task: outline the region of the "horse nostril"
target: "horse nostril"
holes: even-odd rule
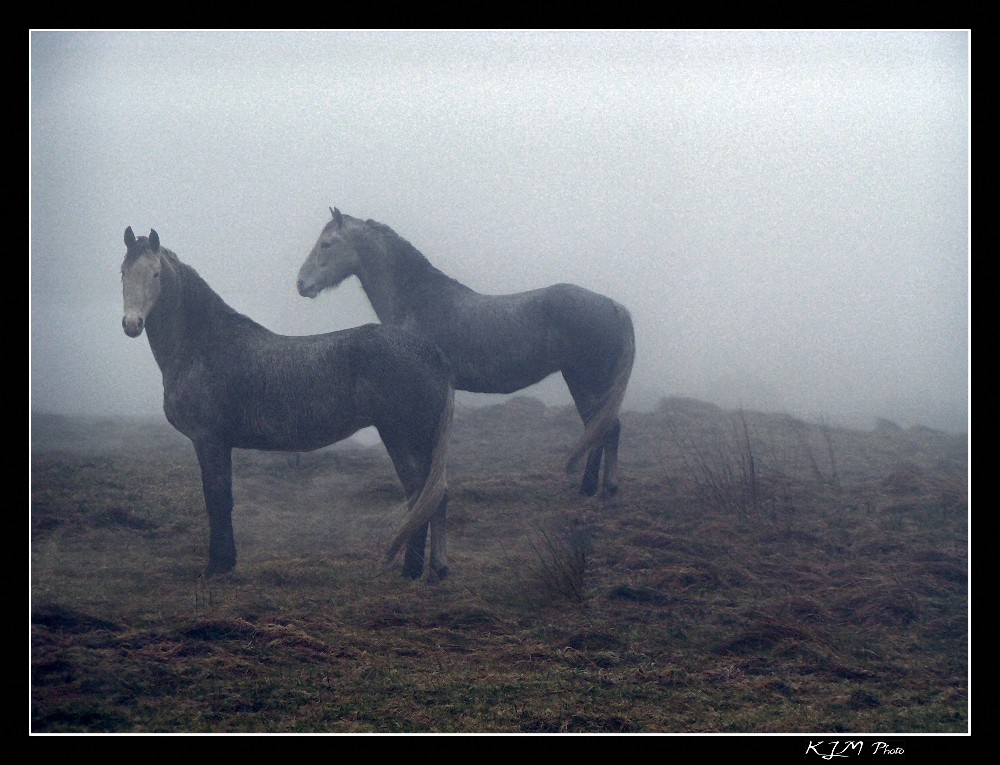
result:
[[[122,326],[125,333],[131,337],[135,337],[142,333],[144,326],[144,319],[141,317],[137,317],[131,320],[128,316],[124,316],[122,320]]]
[[[297,282],[297,288],[300,294],[303,292],[304,286],[304,281],[300,278]]]

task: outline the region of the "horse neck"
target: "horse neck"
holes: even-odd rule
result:
[[[169,368],[198,356],[200,349],[200,340],[205,336],[205,330],[213,326],[220,315],[234,312],[209,286],[194,269],[173,257],[164,257],[160,276],[164,281],[161,295],[154,309],[147,318],[146,329],[152,351],[162,371],[166,372]]]
[[[424,301],[432,299],[438,301],[446,300],[454,291],[468,289],[433,266],[416,248],[393,232],[365,230],[356,232],[354,244],[359,256],[358,278],[380,321],[385,324],[403,324],[410,316],[420,313]]]

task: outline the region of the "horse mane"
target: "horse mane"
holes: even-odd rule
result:
[[[210,317],[214,320],[225,319],[235,320],[259,327],[258,323],[230,306],[200,275],[194,267],[181,261],[173,252],[162,247],[161,251],[171,263],[179,279],[184,296],[188,316]]]
[[[387,249],[394,258],[402,282],[416,286],[428,280],[435,282],[453,285],[466,290],[471,289],[460,282],[437,269],[421,252],[406,239],[398,234],[389,226],[369,218],[364,225],[388,243]]]

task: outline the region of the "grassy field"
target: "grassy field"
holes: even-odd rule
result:
[[[968,447],[966,437],[881,422],[872,431],[849,430],[778,415],[725,411],[697,401],[668,398],[653,413],[624,413],[619,497],[583,499],[560,466],[580,426],[572,410],[517,397],[501,406],[457,410],[451,449],[449,531],[452,575],[439,585],[406,581],[380,557],[400,519],[402,491],[382,447],[344,444],[307,454],[234,453],[234,490],[238,561],[235,573],[207,580],[198,577],[207,560],[207,524],[192,445],[164,423],[33,416],[31,453],[30,726],[32,732],[242,732],[965,733],[969,731]]]

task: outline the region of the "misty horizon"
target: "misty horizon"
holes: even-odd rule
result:
[[[624,409],[647,410],[663,398],[678,397],[865,428],[878,419],[967,433],[970,401],[970,65],[968,32],[29,32],[30,43],[29,312],[29,406],[32,411],[83,416],[162,417],[162,382],[146,339],[123,335],[120,273],[127,225],[140,236],[152,229],[233,308],[279,334],[315,334],[377,321],[355,278],[310,300],[296,293],[296,274],[330,215],[329,208],[386,224],[414,245],[435,267],[481,293],[511,293],[567,281],[607,295],[629,308],[635,325],[637,357]],[[558,406],[573,403],[559,375],[519,392]],[[463,393],[457,401],[471,406],[507,398]]]

